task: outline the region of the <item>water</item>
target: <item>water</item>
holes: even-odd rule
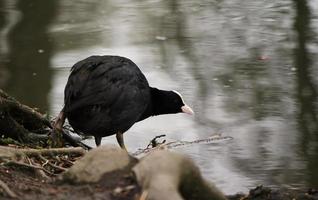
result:
[[[209,137],[216,134],[233,137],[233,139],[207,144],[196,144],[175,149],[192,157],[199,166],[205,177],[212,181],[226,193],[245,192],[256,185],[261,184],[277,187],[318,187],[317,73],[318,51],[318,0],[289,1],[285,0],[255,1],[250,0],[200,1],[162,1],[158,0],[140,1],[119,0],[105,1],[93,0],[89,1],[27,0],[1,0],[0,5],[0,87],[26,104],[37,107],[42,111],[55,116],[63,106],[63,92],[71,66],[77,61],[90,55],[113,54],[129,57],[143,70],[151,85],[164,89],[174,89],[183,94],[185,101],[197,112],[194,118],[182,114],[153,117],[134,125],[124,136],[129,151],[133,152],[146,146],[155,135],[166,134],[169,141],[179,140],[188,141]],[[114,137],[104,138],[103,143],[116,143]]]

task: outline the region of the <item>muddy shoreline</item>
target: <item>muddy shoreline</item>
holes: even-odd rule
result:
[[[65,181],[61,181],[60,176],[55,176],[48,178],[42,177],[35,173],[34,170],[27,167],[10,165],[12,166],[8,166],[1,163],[0,168],[0,179],[9,189],[15,196],[13,196],[6,191],[4,187],[0,187],[0,199],[22,199],[26,200],[37,199],[41,199],[45,200],[54,199],[61,200],[68,199],[89,199],[112,200],[136,200],[143,199],[142,194],[142,189],[138,184],[134,175],[130,170],[122,170],[111,173],[104,174],[102,178],[97,183],[72,183]],[[296,199],[307,200],[318,200],[318,190],[312,189],[303,190],[281,189],[273,189],[263,186],[256,186],[247,194],[225,195],[230,200],[292,200]]]

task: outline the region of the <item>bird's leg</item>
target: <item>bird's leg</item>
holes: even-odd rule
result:
[[[94,136],[95,140],[95,143],[97,147],[100,146],[102,137]]]
[[[123,133],[122,132],[118,132],[117,131],[116,136],[117,141],[121,148],[125,150],[126,152],[127,150],[124,144]]]
[[[62,130],[65,121],[66,117],[65,118],[64,107],[59,114],[56,119],[53,123],[53,130],[51,132],[49,141],[49,145],[52,147],[62,147],[63,145],[63,135],[62,137],[63,128]]]
[[[65,121],[64,107],[59,114],[56,119],[53,123],[53,128],[58,131],[61,131]]]

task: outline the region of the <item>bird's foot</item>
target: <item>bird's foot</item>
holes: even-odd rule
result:
[[[63,110],[59,113],[59,114],[56,119],[53,123],[52,127],[53,127],[52,131],[50,133],[48,141],[48,145],[51,147],[62,147],[64,146],[63,133],[63,125],[65,121],[65,116]]]

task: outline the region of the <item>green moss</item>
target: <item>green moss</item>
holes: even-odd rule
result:
[[[13,139],[8,137],[2,137],[4,136],[0,137],[0,145],[9,145],[10,144],[21,145],[19,142]]]

